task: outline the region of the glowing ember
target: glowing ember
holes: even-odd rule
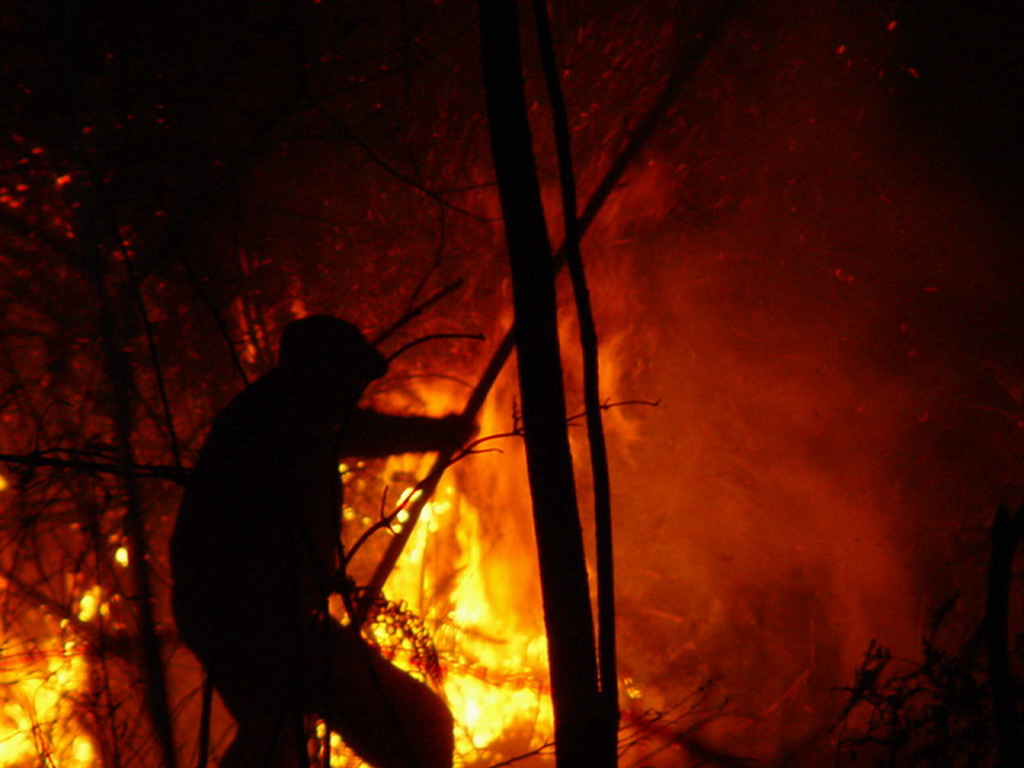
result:
[[[79,602],[79,608],[77,616],[80,621],[85,622],[93,621],[99,615],[107,615],[109,611],[109,607],[106,603],[102,601],[102,589],[97,585],[95,585],[84,593]]]
[[[129,563],[129,556],[127,548],[122,546],[115,551],[114,558],[118,565],[126,568]]]

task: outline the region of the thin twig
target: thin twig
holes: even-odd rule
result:
[[[218,332],[225,340],[234,369],[246,386],[250,383],[247,374],[235,348],[240,344],[233,339],[229,328],[214,302],[210,299],[198,276],[195,272],[190,261],[185,255],[184,250],[178,246],[177,255],[184,269],[189,283],[201,302],[207,309],[213,318]]]
[[[491,765],[487,768],[502,768],[519,762],[532,757],[551,753],[555,745],[553,741],[549,741],[530,751]]]
[[[988,669],[992,693],[994,725],[1001,768],[1020,765],[1023,749],[1020,728],[1020,714],[1017,709],[1009,650],[1011,585],[1013,577],[1013,561],[1024,534],[1024,509],[1013,513],[1005,506],[998,509],[991,531],[991,550],[984,623],[988,658]]]
[[[580,239],[584,236],[627,169],[650,139],[659,123],[675,100],[682,86],[694,73],[724,29],[726,22],[739,5],[738,0],[730,0],[726,7],[693,46],[683,48],[676,60],[660,95],[631,136],[625,147],[602,179],[579,218]],[[375,602],[402,551],[429,493],[423,493],[420,505],[412,505],[409,518],[401,533],[392,540],[373,575],[357,615],[353,620],[357,626],[364,620],[369,607]],[[515,344],[514,324],[506,333],[496,349],[462,413],[464,419],[475,420],[483,403],[508,359]],[[443,451],[437,458],[431,472],[446,466],[450,456]],[[554,258],[557,270],[564,262],[564,253],[561,248]],[[436,481],[430,489],[431,494],[436,486]]]
[[[26,454],[16,454],[0,453],[0,460],[9,464],[66,469],[104,474],[123,475],[125,470],[122,464],[108,461],[93,461],[81,459],[69,459],[46,456],[42,451]],[[137,477],[169,480],[184,486],[191,472],[191,468],[166,465],[153,465],[133,463],[128,470]],[[64,453],[74,453],[69,450]]]
[[[378,519],[363,532],[349,550],[342,555],[342,571],[359,550],[373,534],[385,529],[395,533],[391,526],[400,513],[416,503],[431,481],[433,477],[429,474],[414,485],[402,498],[397,506],[390,512],[386,512],[388,488],[384,489],[378,512]],[[489,435],[472,441],[455,452],[447,465],[438,471],[438,477],[448,467],[471,455],[496,451],[499,449],[479,449],[483,443],[505,438],[521,436],[521,432],[509,432]]]
[[[113,299],[110,293],[106,277],[108,266],[99,242],[95,237],[83,237],[83,260],[89,264],[99,305],[100,334],[114,406],[113,420],[118,450],[118,462],[127,500],[125,520],[125,532],[129,543],[132,574],[136,591],[143,661],[146,678],[145,690],[147,709],[151,717],[166,768],[175,768],[177,761],[168,701],[169,695],[157,629],[142,500],[134,471],[133,422],[130,394],[134,389],[131,365],[124,350],[119,344]],[[84,211],[80,221],[86,221],[90,213]]]
[[[620,407],[631,405],[642,405],[652,407],[658,407],[661,401],[659,399],[654,401],[644,400],[640,400],[606,401],[597,407],[601,410],[609,410]],[[573,423],[585,418],[588,412],[586,409],[566,418],[568,423]]]
[[[384,160],[369,144],[336,118],[320,104],[311,101],[309,106],[342,134],[345,138],[358,146],[367,156],[374,163],[398,180],[412,187],[440,205],[480,223],[490,223],[490,219],[447,201],[442,193],[429,188],[419,181]]]
[[[439,220],[438,224],[439,234],[437,244],[434,251],[434,256],[431,264],[420,279],[410,296],[406,312],[410,312],[416,305],[421,293],[425,288],[431,277],[440,268],[446,243],[446,209],[442,206],[438,206]]]
[[[371,343],[376,346],[390,338],[395,332],[452,293],[457,290],[464,284],[460,278],[436,292],[419,304],[411,308],[393,323],[374,337]]]
[[[160,360],[153,323],[150,319],[135,267],[133,254],[122,236],[116,220],[112,203],[108,194],[103,194],[104,206],[110,221],[109,226],[116,235],[117,247],[121,254],[127,270],[133,298],[136,304],[146,337],[151,366],[153,371],[172,454],[176,467],[181,468],[181,453],[162,366]]]
[[[468,339],[482,341],[486,338],[481,334],[445,333],[432,334],[412,340],[401,347],[386,358],[388,363],[392,362],[396,358],[410,349],[423,343],[440,339]]]
[[[390,529],[391,524],[406,504],[404,498],[392,513],[386,515],[385,510],[387,502],[388,488],[384,487],[378,513],[378,520],[367,528],[357,539],[349,550],[343,553],[342,564],[342,571],[361,548],[376,532],[385,528]],[[411,498],[411,494],[405,498]]]

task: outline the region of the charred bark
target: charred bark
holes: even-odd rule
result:
[[[481,44],[486,107],[512,277],[522,414],[549,649],[557,763],[560,767],[616,765],[615,740],[596,737],[603,725],[600,715],[595,642],[582,538],[568,438],[556,314],[555,273],[534,160],[521,67],[517,6],[514,0],[481,0]]]

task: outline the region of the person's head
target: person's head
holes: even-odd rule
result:
[[[279,368],[302,377],[334,383],[365,383],[383,377],[387,371],[387,361],[353,324],[329,315],[318,314],[308,316],[292,322],[286,326],[281,338],[279,354]]]

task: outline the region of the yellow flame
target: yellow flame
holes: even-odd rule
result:
[[[11,768],[45,765],[54,768],[89,768],[98,762],[95,746],[76,714],[76,694],[87,687],[87,662],[76,640],[61,641],[58,632],[39,645],[30,645],[3,636],[0,645],[0,766]]]
[[[83,594],[79,601],[79,610],[77,616],[80,621],[85,622],[89,622],[95,619],[97,615],[108,616],[109,608],[102,598],[103,594],[101,587],[94,585]]]
[[[484,534],[483,515],[496,516],[497,510],[477,508],[457,486],[451,471],[432,499],[425,503],[400,560],[388,580],[384,594],[393,603],[403,603],[421,619],[434,644],[442,672],[438,691],[446,699],[455,719],[456,766],[490,765],[541,747],[552,740],[553,722],[547,664],[547,645],[537,610],[523,588],[524,570],[534,568],[530,551],[512,547],[495,551],[492,534]],[[420,495],[411,478],[426,476],[432,458],[404,455],[388,459],[383,476],[402,479],[402,486],[391,485],[389,496],[398,499],[394,506],[406,505],[392,520],[392,532],[412,522],[408,509]],[[374,627],[374,635],[381,647],[394,653],[394,662],[422,680],[424,671],[416,666],[410,649],[392,649],[395,641],[383,627]],[[342,515],[348,525],[370,525],[371,517],[347,508]],[[445,412],[447,403],[430,393],[422,399],[431,413]],[[341,746],[332,753],[336,765],[353,765]],[[502,507],[500,500],[487,499],[488,506]],[[502,431],[487,424],[480,430]],[[479,479],[476,465],[469,470]]]
[[[494,602],[495,585],[487,580],[502,569],[491,561],[484,567],[485,550],[476,525],[480,514],[451,484],[442,489],[437,499],[426,503],[403,558],[388,582],[387,594],[392,601],[402,601],[419,611],[428,627],[434,631],[434,639],[444,674],[441,690],[456,719],[456,747],[459,764],[469,765],[487,758],[491,760],[514,756],[495,753],[502,738],[511,731],[530,734],[528,749],[537,748],[550,739],[553,721],[547,682],[546,640],[542,634],[523,633]],[[445,554],[434,552],[436,535],[441,526],[453,526],[457,548],[454,562],[442,562]],[[415,673],[408,660],[399,656],[395,662]],[[435,600],[441,590],[446,591],[445,600]],[[444,615],[437,613],[441,604],[448,606]],[[410,488],[402,496],[414,493]],[[408,515],[399,518],[406,523]]]

